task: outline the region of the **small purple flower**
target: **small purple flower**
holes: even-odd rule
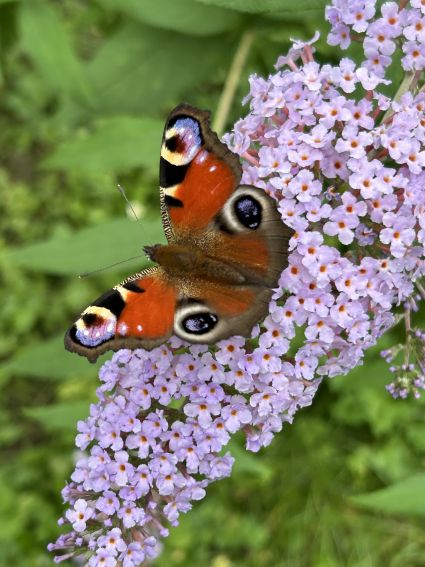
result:
[[[154,438],[159,437],[162,433],[168,429],[168,424],[167,420],[163,416],[163,412],[160,410],[158,410],[149,414],[143,421],[141,427],[141,432],[146,434],[148,437]]]
[[[117,515],[122,521],[123,526],[126,528],[130,528],[136,525],[142,525],[145,521],[145,514],[144,510],[136,506],[135,502],[129,501],[124,501],[121,507],[118,511]]]
[[[247,405],[244,397],[240,396],[233,396],[230,405],[224,407],[222,411],[222,417],[224,420],[226,428],[229,432],[234,433],[240,429],[242,424],[249,424],[252,418],[251,412]]]
[[[317,356],[310,355],[300,349],[296,355],[295,360],[294,373],[296,377],[303,378],[309,380],[313,379],[315,375],[315,371],[317,367],[319,362]]]
[[[78,499],[75,503],[73,509],[66,512],[66,517],[72,525],[73,529],[77,532],[83,532],[86,528],[86,523],[93,515],[93,508],[83,499]]]
[[[167,496],[172,494],[176,488],[180,488],[184,486],[186,481],[181,473],[176,472],[172,473],[170,472],[167,474],[159,474],[156,479],[156,484],[159,494],[163,496]]]
[[[394,27],[381,21],[376,21],[369,26],[367,32],[368,37],[365,38],[364,43],[364,48],[367,56],[369,50],[377,50],[386,56],[390,56],[394,53],[396,46],[395,42],[393,41]]]
[[[116,513],[119,508],[120,504],[118,499],[113,491],[105,491],[101,497],[99,497],[96,503],[96,508],[103,513],[110,516]]]
[[[403,68],[406,70],[423,70],[425,67],[425,47],[422,43],[418,43],[415,41],[411,41],[404,44],[402,48],[405,55],[401,60]]]
[[[351,243],[354,239],[354,229],[358,226],[359,222],[357,217],[349,216],[341,212],[335,211],[332,215],[333,219],[324,224],[324,233],[331,236],[338,236],[340,242],[347,245]]]
[[[332,30],[328,36],[328,40],[329,44],[335,46],[339,45],[343,49],[347,49],[351,43],[349,27],[341,23],[334,26]]]
[[[219,415],[220,411],[220,404],[216,402],[209,403],[206,399],[198,398],[197,400],[185,405],[184,411],[187,416],[197,418],[199,424],[203,427],[208,427],[212,423],[213,415]]]
[[[313,313],[308,320],[308,326],[305,331],[305,335],[307,339],[312,340],[318,338],[322,341],[326,343],[332,343],[335,335],[332,325],[331,320],[326,317],[321,317]]]
[[[347,122],[351,119],[351,112],[347,106],[346,98],[342,96],[336,96],[330,101],[319,104],[316,109],[316,113],[321,117],[319,122],[328,128],[332,128],[335,124],[336,121]]]
[[[177,390],[177,387],[175,383],[162,377],[159,377],[154,380],[155,396],[159,403],[165,406],[169,404]]]
[[[138,542],[131,542],[127,547],[127,549],[123,552],[119,558],[122,563],[123,567],[137,567],[143,563],[145,559],[145,554],[143,550],[142,545]]]
[[[148,466],[143,464],[138,466],[132,479],[132,482],[135,482],[137,487],[141,491],[141,495],[144,495],[148,493],[152,485],[152,476],[149,470]]]
[[[169,453],[162,452],[154,455],[151,461],[149,467],[151,471],[154,475],[158,475],[159,473],[166,474],[173,473],[176,469],[176,465],[178,460],[176,455]]]
[[[381,10],[383,23],[387,34],[390,37],[398,37],[402,33],[405,22],[405,12],[401,10],[396,2],[386,2],[382,5]]]
[[[390,244],[391,253],[397,258],[401,257],[405,254],[406,248],[410,246],[413,242],[415,237],[415,232],[403,218],[399,218],[394,224],[394,225],[388,228],[384,228],[380,233],[380,240],[385,244]]]
[[[121,536],[122,533],[120,528],[114,528],[103,536],[100,536],[98,540],[98,544],[104,547],[106,551],[114,555],[125,550],[127,546]]]
[[[87,448],[87,447],[93,439],[95,434],[95,430],[92,424],[91,425],[91,420],[87,420],[87,422],[79,420],[77,424],[77,428],[80,433],[76,437],[76,446],[83,450]]]
[[[121,450],[123,446],[123,440],[120,434],[120,429],[115,425],[107,421],[103,421],[100,426],[100,439],[99,443],[102,448],[106,448],[110,447],[112,450],[117,451]]]
[[[335,149],[339,152],[348,152],[351,157],[357,159],[363,158],[366,154],[366,149],[372,142],[372,135],[363,131],[359,131],[354,125],[347,125],[342,132],[342,137],[336,142]]]
[[[314,179],[314,175],[309,170],[301,169],[299,173],[292,179],[288,185],[289,190],[299,201],[303,202],[307,202],[311,200],[313,196],[320,194],[322,191],[322,187],[319,181]]]
[[[109,468],[115,483],[119,486],[124,486],[128,483],[129,479],[133,474],[134,469],[133,465],[129,463],[129,454],[125,451],[120,451],[115,453],[115,459],[109,466]]]
[[[96,550],[96,554],[89,559],[88,566],[91,567],[114,567],[118,564],[114,556],[110,550],[105,548],[100,547]]]

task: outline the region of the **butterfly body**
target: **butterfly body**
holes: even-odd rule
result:
[[[194,280],[206,280],[212,282],[219,282],[229,284],[240,284],[245,282],[246,278],[235,269],[229,265],[219,260],[210,257],[189,242],[181,244],[170,244],[165,246],[157,245],[153,247],[149,247],[148,255],[150,259],[159,264],[165,269],[170,279],[181,280],[189,279]]]
[[[238,158],[221,143],[209,127],[209,113],[181,104],[170,114],[165,128],[161,150],[160,175],[161,215],[168,244],[145,247],[146,255],[158,265],[131,276],[87,307],[65,336],[65,347],[94,361],[103,351],[124,348],[154,348],[174,334],[192,343],[212,343],[235,334],[248,336],[253,326],[265,316],[272,293],[282,270],[286,267],[288,244],[292,231],[282,223],[274,200],[261,189],[240,184],[241,170]]]

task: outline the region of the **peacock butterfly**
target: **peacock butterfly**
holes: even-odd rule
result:
[[[242,173],[239,158],[220,141],[209,125],[209,112],[182,103],[170,113],[164,129],[160,159],[160,196],[162,221],[168,244],[145,247],[146,255],[158,265],[133,275],[105,293],[84,310],[65,335],[65,348],[87,357],[92,363],[107,350],[144,348],[151,349],[166,341],[173,334],[191,343],[211,343],[235,335],[249,336],[253,326],[265,316],[272,293],[282,271],[287,265],[288,243],[293,231],[283,224],[274,200],[261,189],[246,185],[239,185]]]

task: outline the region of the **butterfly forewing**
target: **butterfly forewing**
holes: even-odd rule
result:
[[[132,277],[108,291],[87,307],[65,336],[65,345],[69,350],[77,352],[94,361],[99,355],[108,350],[118,350],[122,348],[152,348],[164,342],[173,333],[174,315],[177,298],[177,289],[168,282],[160,268],[152,268],[141,273],[139,277]]]
[[[209,124],[209,113],[182,103],[171,113],[164,129],[160,163],[160,188],[165,232],[168,238],[173,236],[178,239],[187,234],[204,230],[218,213],[238,185],[241,177],[241,168],[238,158],[220,141],[215,133],[211,131]]]

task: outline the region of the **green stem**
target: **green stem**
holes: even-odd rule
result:
[[[413,72],[407,72],[399,87],[393,99],[393,100],[397,102],[400,100],[404,93],[412,89],[412,85],[418,82],[417,81],[416,74]],[[381,120],[381,124],[385,123],[385,122],[394,112],[391,106],[386,112]]]
[[[248,56],[254,37],[254,32],[250,30],[246,30],[242,36],[232,62],[219,100],[218,105],[213,124],[213,128],[219,136],[223,133],[240,78]]]
[[[423,300],[425,300],[425,290],[424,288],[419,281],[416,281],[415,284]]]
[[[410,356],[411,338],[411,311],[408,307],[405,311],[405,323],[406,337],[405,358],[404,362],[407,366],[409,363]]]

